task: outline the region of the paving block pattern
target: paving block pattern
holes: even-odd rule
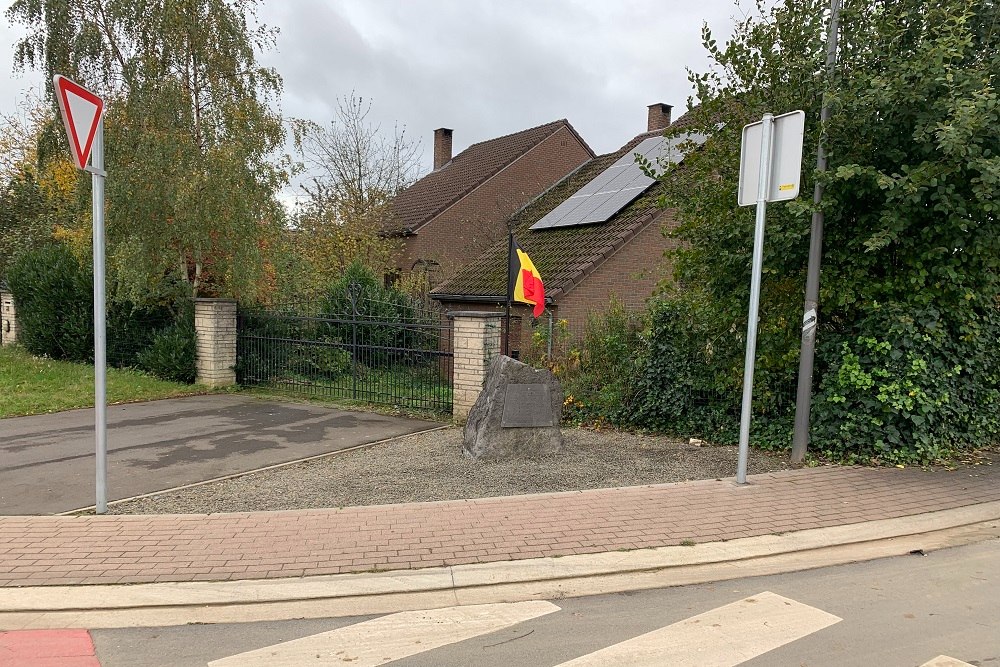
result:
[[[336,509],[206,515],[93,516],[79,517],[0,517],[0,586],[20,586],[278,578],[382,570],[394,570],[603,552],[726,540],[915,515],[1000,500],[1000,465],[987,465],[956,470],[877,469],[828,466],[751,476],[749,485],[736,486],[731,479],[550,494]]]

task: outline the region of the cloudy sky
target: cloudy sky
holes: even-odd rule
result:
[[[691,92],[684,67],[704,70],[708,64],[700,43],[701,24],[707,21],[721,42],[750,2],[737,0],[663,1],[606,0],[264,0],[259,19],[280,29],[275,49],[260,56],[263,63],[275,67],[284,78],[283,114],[328,123],[337,99],[353,93],[372,101],[372,118],[390,132],[395,124],[405,127],[407,135],[422,142],[424,171],[430,169],[433,128],[453,127],[455,153],[476,142],[566,117],[597,153],[611,152],[646,127],[646,105],[661,101],[675,106],[675,116],[682,111]],[[10,113],[23,90],[40,84],[37,73],[12,73],[12,45],[24,32],[0,17],[0,112]],[[10,0],[0,0],[5,10]]]

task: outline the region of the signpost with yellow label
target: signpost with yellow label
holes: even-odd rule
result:
[[[737,476],[737,484],[746,484],[752,397],[765,224],[767,202],[787,201],[796,198],[799,193],[804,127],[804,112],[800,110],[776,116],[765,114],[761,122],[750,124],[743,128],[742,138],[738,202],[740,206],[757,205],[753,250],[751,288],[745,362]]]
[[[771,128],[770,155],[766,186],[766,202],[775,202],[798,198],[801,176],[801,166],[804,131],[804,112],[800,110],[772,117],[770,121]],[[740,176],[738,202],[740,206],[755,205],[758,200],[758,188],[761,171],[761,157],[766,148],[763,143],[764,126],[769,114],[765,114],[765,120],[744,126],[742,134]]]

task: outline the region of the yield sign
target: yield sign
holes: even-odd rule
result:
[[[65,126],[70,147],[77,165],[81,169],[85,169],[105,104],[101,98],[72,81],[60,75],[55,75],[53,80],[57,100]]]

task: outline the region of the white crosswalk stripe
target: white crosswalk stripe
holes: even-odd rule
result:
[[[919,667],[974,667],[970,664],[962,661],[945,655],[940,655],[927,662]]]
[[[433,610],[396,613],[323,633],[209,662],[209,667],[295,667],[312,664],[344,664],[353,667],[367,667],[379,665],[506,628],[560,610],[556,605],[545,601],[529,601],[514,603],[464,606]]]
[[[729,604],[564,663],[557,667],[622,666],[636,667],[687,666],[710,667],[732,667],[839,622],[839,617],[770,592],[763,593]]]

